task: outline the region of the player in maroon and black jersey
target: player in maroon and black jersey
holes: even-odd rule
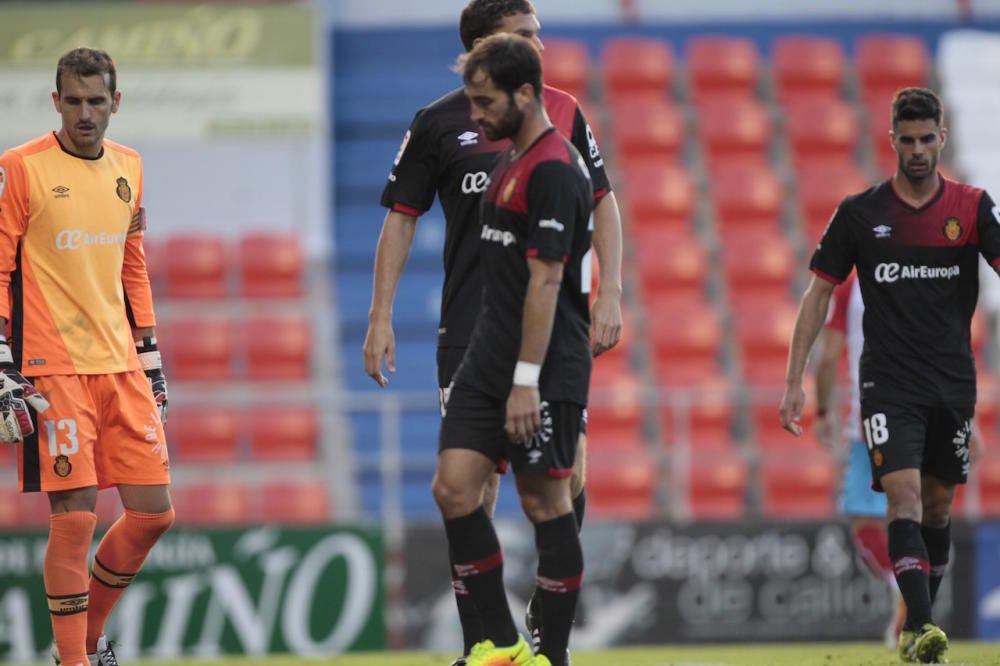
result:
[[[388,381],[382,370],[383,358],[390,372],[394,370],[395,343],[391,320],[392,305],[419,217],[432,206],[435,195],[440,198],[446,221],[444,252],[445,281],[443,288],[437,359],[442,410],[447,399],[448,388],[469,343],[482,298],[482,279],[479,256],[480,222],[478,216],[480,198],[499,153],[510,145],[507,139],[491,140],[471,118],[469,101],[461,87],[418,111],[405,137],[382,197],[382,204],[388,208],[377,250],[372,302],[364,347],[365,371],[383,387]],[[598,145],[574,97],[560,90],[544,85],[544,106],[554,126],[582,153],[593,183],[594,246],[600,265],[598,294],[591,310],[590,342],[595,356],[615,346],[621,334],[621,227],[616,199],[611,189]],[[466,52],[492,33],[520,34],[541,50],[540,25],[530,0],[472,0],[461,14],[460,33]],[[483,637],[477,612],[458,580],[454,582],[466,653]],[[585,434],[581,427],[579,457],[571,483],[578,525],[582,523],[584,511]],[[488,485],[484,504],[491,515],[494,508],[499,476],[494,476]]]
[[[971,346],[970,323],[978,296],[978,254],[982,254],[995,269],[1000,265],[1000,212],[986,191],[946,179],[937,174],[937,162],[946,139],[941,102],[933,92],[918,88],[902,89],[893,100],[891,140],[900,160],[894,177],[841,202],[811,260],[814,277],[801,302],[790,349],[786,389],[780,409],[783,426],[795,434],[804,399],[802,377],[810,349],[824,321],[831,292],[856,266],[864,303],[863,329],[865,342],[860,364],[861,416],[875,490],[886,492],[889,550],[899,588],[907,606],[907,622],[899,639],[904,661],[934,662],[947,650],[947,637],[932,621],[931,606],[947,565],[950,546],[950,511],[956,484],[966,483],[969,466],[969,441],[976,397],[975,367]]]
[[[469,348],[454,379],[442,424],[434,495],[444,519],[454,570],[473,600],[483,623],[484,639],[473,647],[467,659],[469,666],[500,663],[562,666],[567,663],[567,646],[583,573],[583,559],[569,487],[591,370],[590,321],[583,266],[589,252],[592,188],[585,162],[576,149],[551,124],[542,104],[540,56],[527,40],[515,35],[497,34],[486,39],[460,62],[473,117],[490,140],[512,139],[491,175],[482,200],[480,242],[484,284],[483,302]],[[510,459],[524,511],[534,525],[539,558],[536,582],[543,630],[537,656],[517,632],[506,600],[502,576],[502,554],[493,525],[482,503],[482,491],[499,463]]]

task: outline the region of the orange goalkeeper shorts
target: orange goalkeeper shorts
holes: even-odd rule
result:
[[[95,486],[106,488],[120,484],[161,485],[169,483],[169,460],[163,427],[148,381],[141,369],[129,372],[98,375],[56,375],[31,378],[34,386],[52,405],[43,414],[32,413],[36,430],[18,448],[19,485],[22,492],[52,492]]]

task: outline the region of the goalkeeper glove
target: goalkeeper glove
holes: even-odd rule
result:
[[[35,431],[31,415],[28,409],[28,404],[40,414],[49,408],[50,404],[20,372],[15,365],[11,350],[6,340],[0,337],[0,441],[7,443],[18,443]]]
[[[155,402],[159,411],[161,422],[165,423],[167,419],[167,408],[168,404],[167,383],[162,370],[161,356],[157,346],[156,337],[144,337],[135,342],[139,361],[149,382]]]

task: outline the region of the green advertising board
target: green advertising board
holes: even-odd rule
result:
[[[120,644],[119,657],[163,657],[287,653],[305,656],[325,656],[345,651],[383,648],[385,644],[382,535],[378,529],[261,527],[252,529],[206,530],[174,529],[162,538],[112,614],[106,633]],[[0,533],[0,659],[23,663],[43,657],[51,643],[50,622],[43,590],[42,565],[47,535],[36,533]]]
[[[308,5],[152,5],[113,3],[70,3],[58,4],[20,2],[0,5],[0,63],[7,65],[52,67],[62,54],[80,45],[102,48],[111,53],[119,66],[153,65],[158,66],[241,66],[310,65],[315,63],[314,16]]]

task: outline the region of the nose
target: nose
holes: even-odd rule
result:
[[[80,120],[90,120],[92,113],[91,107],[85,102],[80,105]]]
[[[471,107],[471,111],[470,115],[473,122],[478,123],[484,116],[480,109],[474,104]]]
[[[536,36],[534,39],[535,44],[536,48],[540,53],[544,52],[545,48],[543,43],[541,39],[540,38]]]

